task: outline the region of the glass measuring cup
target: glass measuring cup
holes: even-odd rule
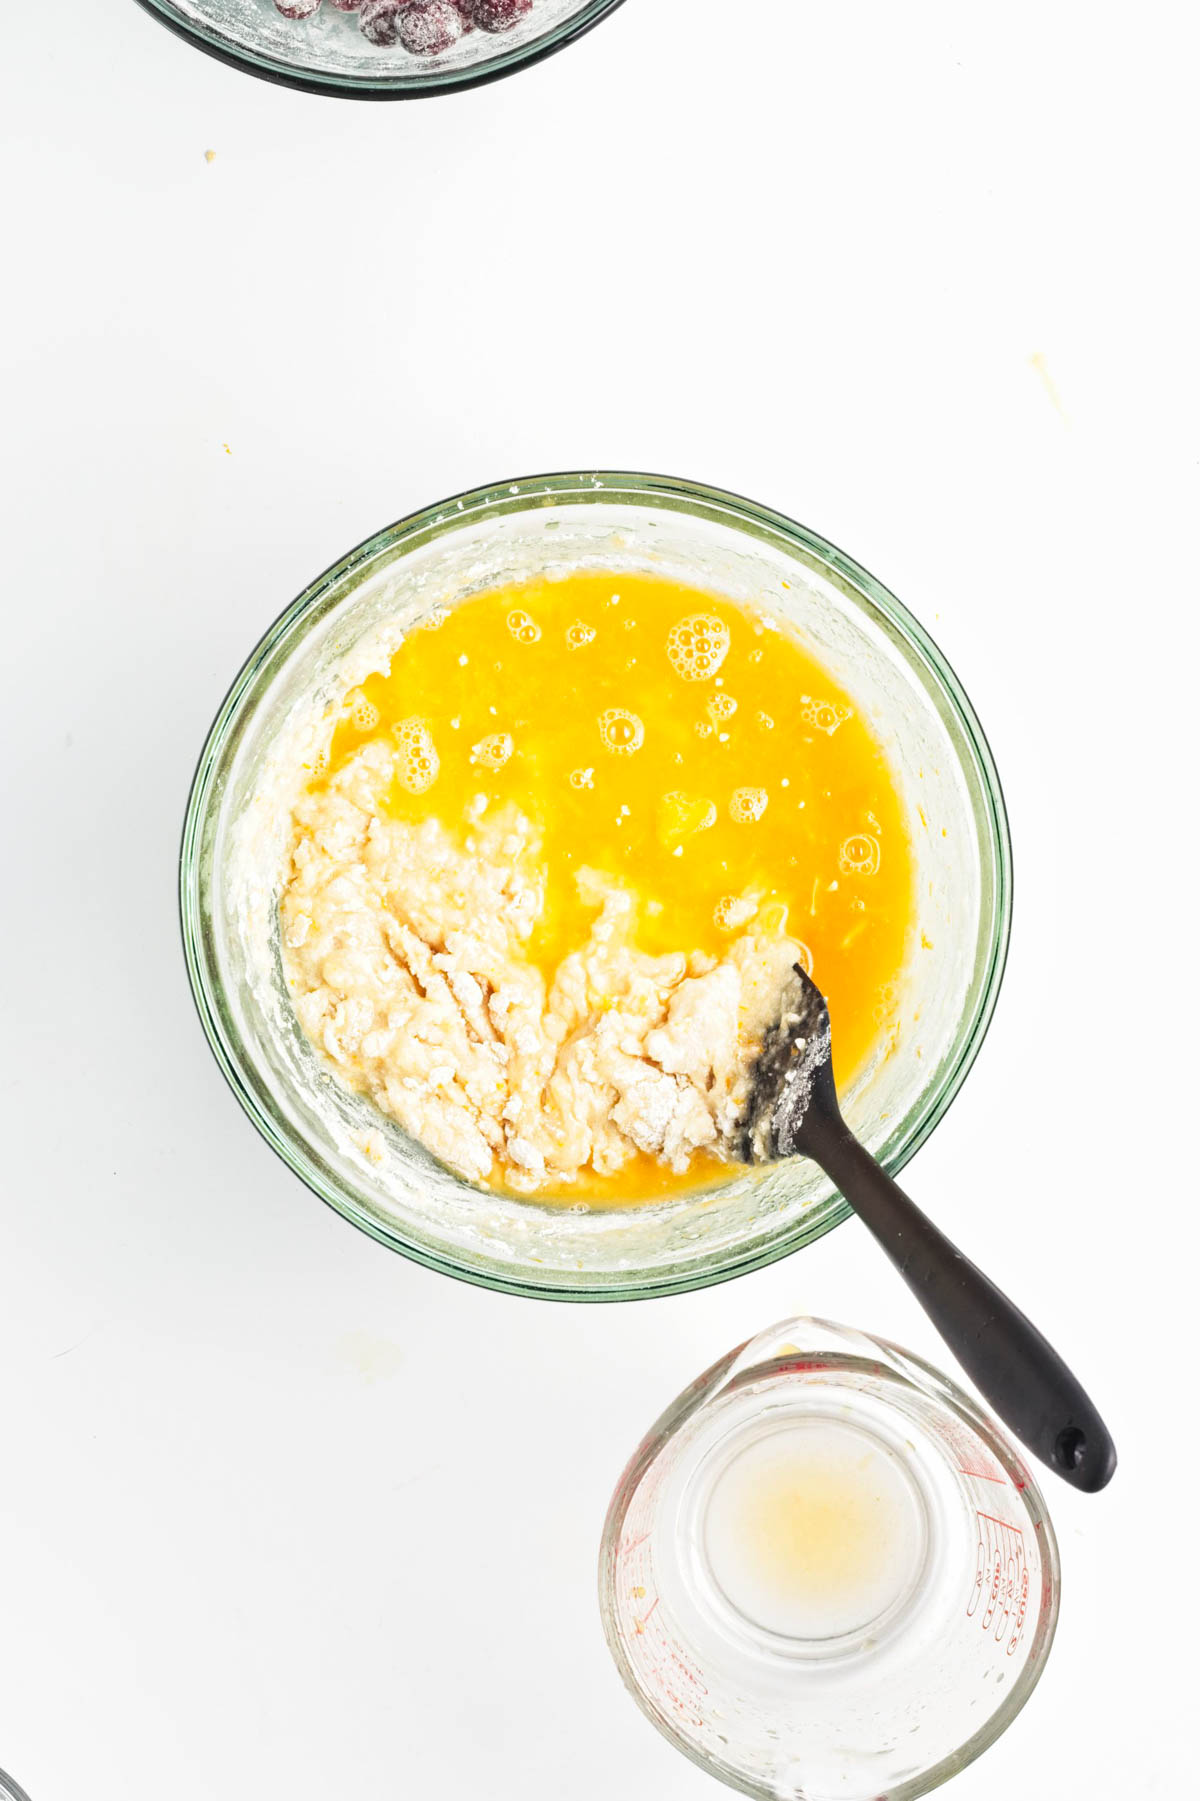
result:
[[[905,1801],[933,1789],[980,1754],[1014,1718],[1038,1679],[1052,1643],[1060,1594],[1055,1537],[1036,1483],[997,1426],[947,1378],[892,1344],[825,1321],[797,1318],[770,1329],[714,1365],[667,1410],[636,1451],[610,1504],[600,1555],[600,1601],[607,1641],[626,1685],[652,1722],[691,1759],[742,1792],[774,1801]]]

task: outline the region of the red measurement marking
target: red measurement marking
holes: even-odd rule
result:
[[[959,1473],[977,1479],[992,1482],[1002,1486],[1007,1486],[1006,1478],[989,1475],[979,1471],[960,1467]]]
[[[659,1603],[660,1597],[656,1596],[654,1601],[643,1617],[641,1623],[643,1630]]]
[[[1027,1612],[1029,1584],[1029,1574],[1027,1569],[1022,1568],[1016,1620],[1011,1638],[1007,1647],[1007,1656],[1013,1654],[1022,1636]]]
[[[1025,1560],[1023,1534],[1020,1527],[977,1509],[979,1528],[976,1569],[966,1608],[968,1618],[978,1615],[983,1631],[992,1635],[999,1646],[1007,1639],[1006,1654],[1012,1656],[1023,1634],[1027,1613],[1029,1573]]]

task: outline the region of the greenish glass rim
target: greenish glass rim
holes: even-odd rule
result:
[[[498,1265],[458,1259],[413,1242],[338,1189],[259,1103],[222,1031],[204,960],[199,847],[210,804],[214,774],[248,691],[277,648],[302,620],[339,602],[371,574],[377,560],[423,546],[485,516],[525,512],[537,504],[618,502],[652,509],[668,500],[670,510],[731,525],[764,542],[779,542],[815,561],[856,599],[868,603],[916,655],[950,704],[974,763],[990,841],[992,878],[989,939],[973,974],[974,1017],[952,1064],[944,1067],[901,1144],[884,1146],[879,1159],[891,1175],[899,1172],[928,1138],[959,1091],[991,1025],[1006,963],[1012,916],[1012,851],[1003,792],[986,737],[957,676],[920,624],[886,588],[844,552],[782,514],[738,494],[682,478],[617,471],[578,471],[547,474],[490,484],[438,502],[381,529],[327,568],[272,622],[233,680],[202,747],[192,782],[182,831],[179,882],[180,922],[186,966],[195,1005],[214,1057],[244,1111],[277,1155],[325,1203],[380,1243],[429,1269],[483,1287],[530,1298],[585,1302],[645,1299],[707,1288],[763,1268],[815,1241],[849,1217],[852,1210],[839,1195],[812,1209],[790,1229],[714,1266],[590,1288],[528,1281]]]
[[[503,48],[465,69],[407,74],[392,72],[377,78],[311,72],[239,45],[212,26],[207,28],[168,0],[136,0],[141,7],[180,38],[224,64],[277,85],[326,97],[389,101],[419,98],[441,93],[452,93],[500,79],[539,61],[579,39],[623,4],[623,0],[589,0],[578,12],[541,37],[507,50]]]

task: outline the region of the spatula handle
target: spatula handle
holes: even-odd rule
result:
[[[1114,1442],[1092,1401],[1068,1367],[1028,1318],[969,1260],[930,1221],[847,1130],[840,1118],[821,1125],[818,1138],[806,1131],[806,1150],[819,1162],[895,1264],[955,1356],[986,1400],[1028,1450],[1077,1489],[1093,1493],[1106,1485],[1115,1471],[1117,1459]]]

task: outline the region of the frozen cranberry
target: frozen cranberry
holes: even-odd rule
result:
[[[275,7],[284,17],[295,20],[304,19],[312,16],[320,7],[322,0],[274,0]]]
[[[462,18],[451,0],[411,0],[399,17],[398,32],[400,43],[412,54],[430,56],[438,54],[453,45],[462,34]]]
[[[330,4],[338,10],[345,12],[351,12],[359,10],[363,0],[330,0]]]
[[[532,10],[533,0],[472,0],[470,11],[474,23],[485,31],[496,33],[505,31],[515,26],[519,19]]]
[[[462,22],[462,29],[464,34],[474,31],[475,27],[471,14],[471,7],[474,0],[450,0],[459,14]]]
[[[380,46],[390,46],[397,41],[399,17],[409,0],[361,0],[360,11],[360,30],[371,43]]]

